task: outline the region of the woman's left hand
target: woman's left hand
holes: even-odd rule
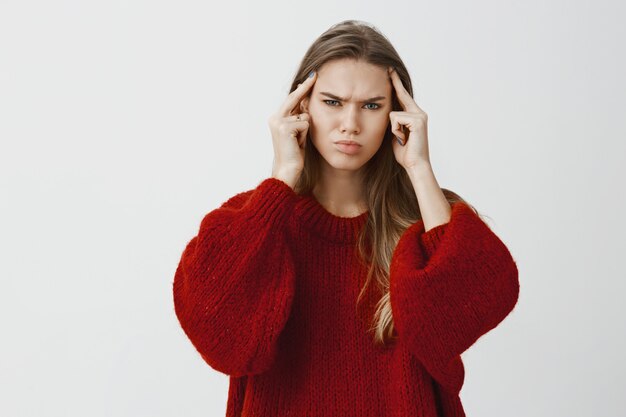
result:
[[[427,115],[416,103],[409,93],[404,87],[400,78],[396,71],[389,67],[389,75],[398,100],[404,109],[404,111],[391,111],[389,114],[392,132],[402,141],[402,145],[395,140],[392,146],[396,161],[407,170],[415,168],[421,165],[430,165],[427,134]],[[409,132],[407,139],[405,131],[405,125]]]

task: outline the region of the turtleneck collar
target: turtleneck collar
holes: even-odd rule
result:
[[[322,238],[337,243],[355,243],[358,238],[358,234],[366,222],[370,211],[366,211],[355,217],[343,217],[335,215],[329,211],[317,201],[312,194],[298,196],[299,200],[295,207],[295,212],[296,216],[293,217],[300,226],[311,231]]]

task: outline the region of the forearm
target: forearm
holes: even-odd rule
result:
[[[415,191],[418,201],[419,208],[422,215],[424,226],[426,232],[435,227],[449,222],[451,217],[451,207],[438,184],[431,166],[429,164],[423,163],[417,167],[407,171]]]

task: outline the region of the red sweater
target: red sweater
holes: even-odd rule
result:
[[[367,331],[372,317],[360,317],[354,307],[368,269],[358,263],[355,252],[356,234],[365,223],[369,212],[348,219],[333,215],[311,196],[300,196],[281,180],[266,178],[254,189],[237,194],[202,218],[198,234],[188,242],[172,281],[175,312],[185,333],[208,366],[230,376],[226,417],[332,416],[465,416],[459,395],[464,379],[464,368],[460,355],[480,337],[498,325],[515,306],[519,295],[518,268],[506,246],[466,204],[454,203],[450,222],[425,232],[422,220],[406,229],[394,250],[390,270],[390,298],[398,340],[386,348],[376,347]]]

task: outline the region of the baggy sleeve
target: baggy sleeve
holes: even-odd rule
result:
[[[267,178],[254,189],[233,196],[220,207],[206,214],[201,222],[198,234],[186,245],[175,273],[173,288],[175,312],[182,328],[203,359],[215,370],[235,377],[260,373],[270,369],[277,352],[277,341],[290,313],[295,287],[295,276],[292,255],[286,239],[286,225],[296,201],[296,194],[290,186],[276,178]]]
[[[424,232],[424,225],[421,220],[408,227],[399,240],[393,254],[390,269],[390,299],[395,326],[399,337],[441,386],[448,392],[458,394],[463,384],[464,368],[460,355],[475,343],[477,339],[498,325],[512,310],[517,302],[519,294],[518,270],[515,262],[506,246],[468,205],[462,202],[452,204],[450,221]]]

